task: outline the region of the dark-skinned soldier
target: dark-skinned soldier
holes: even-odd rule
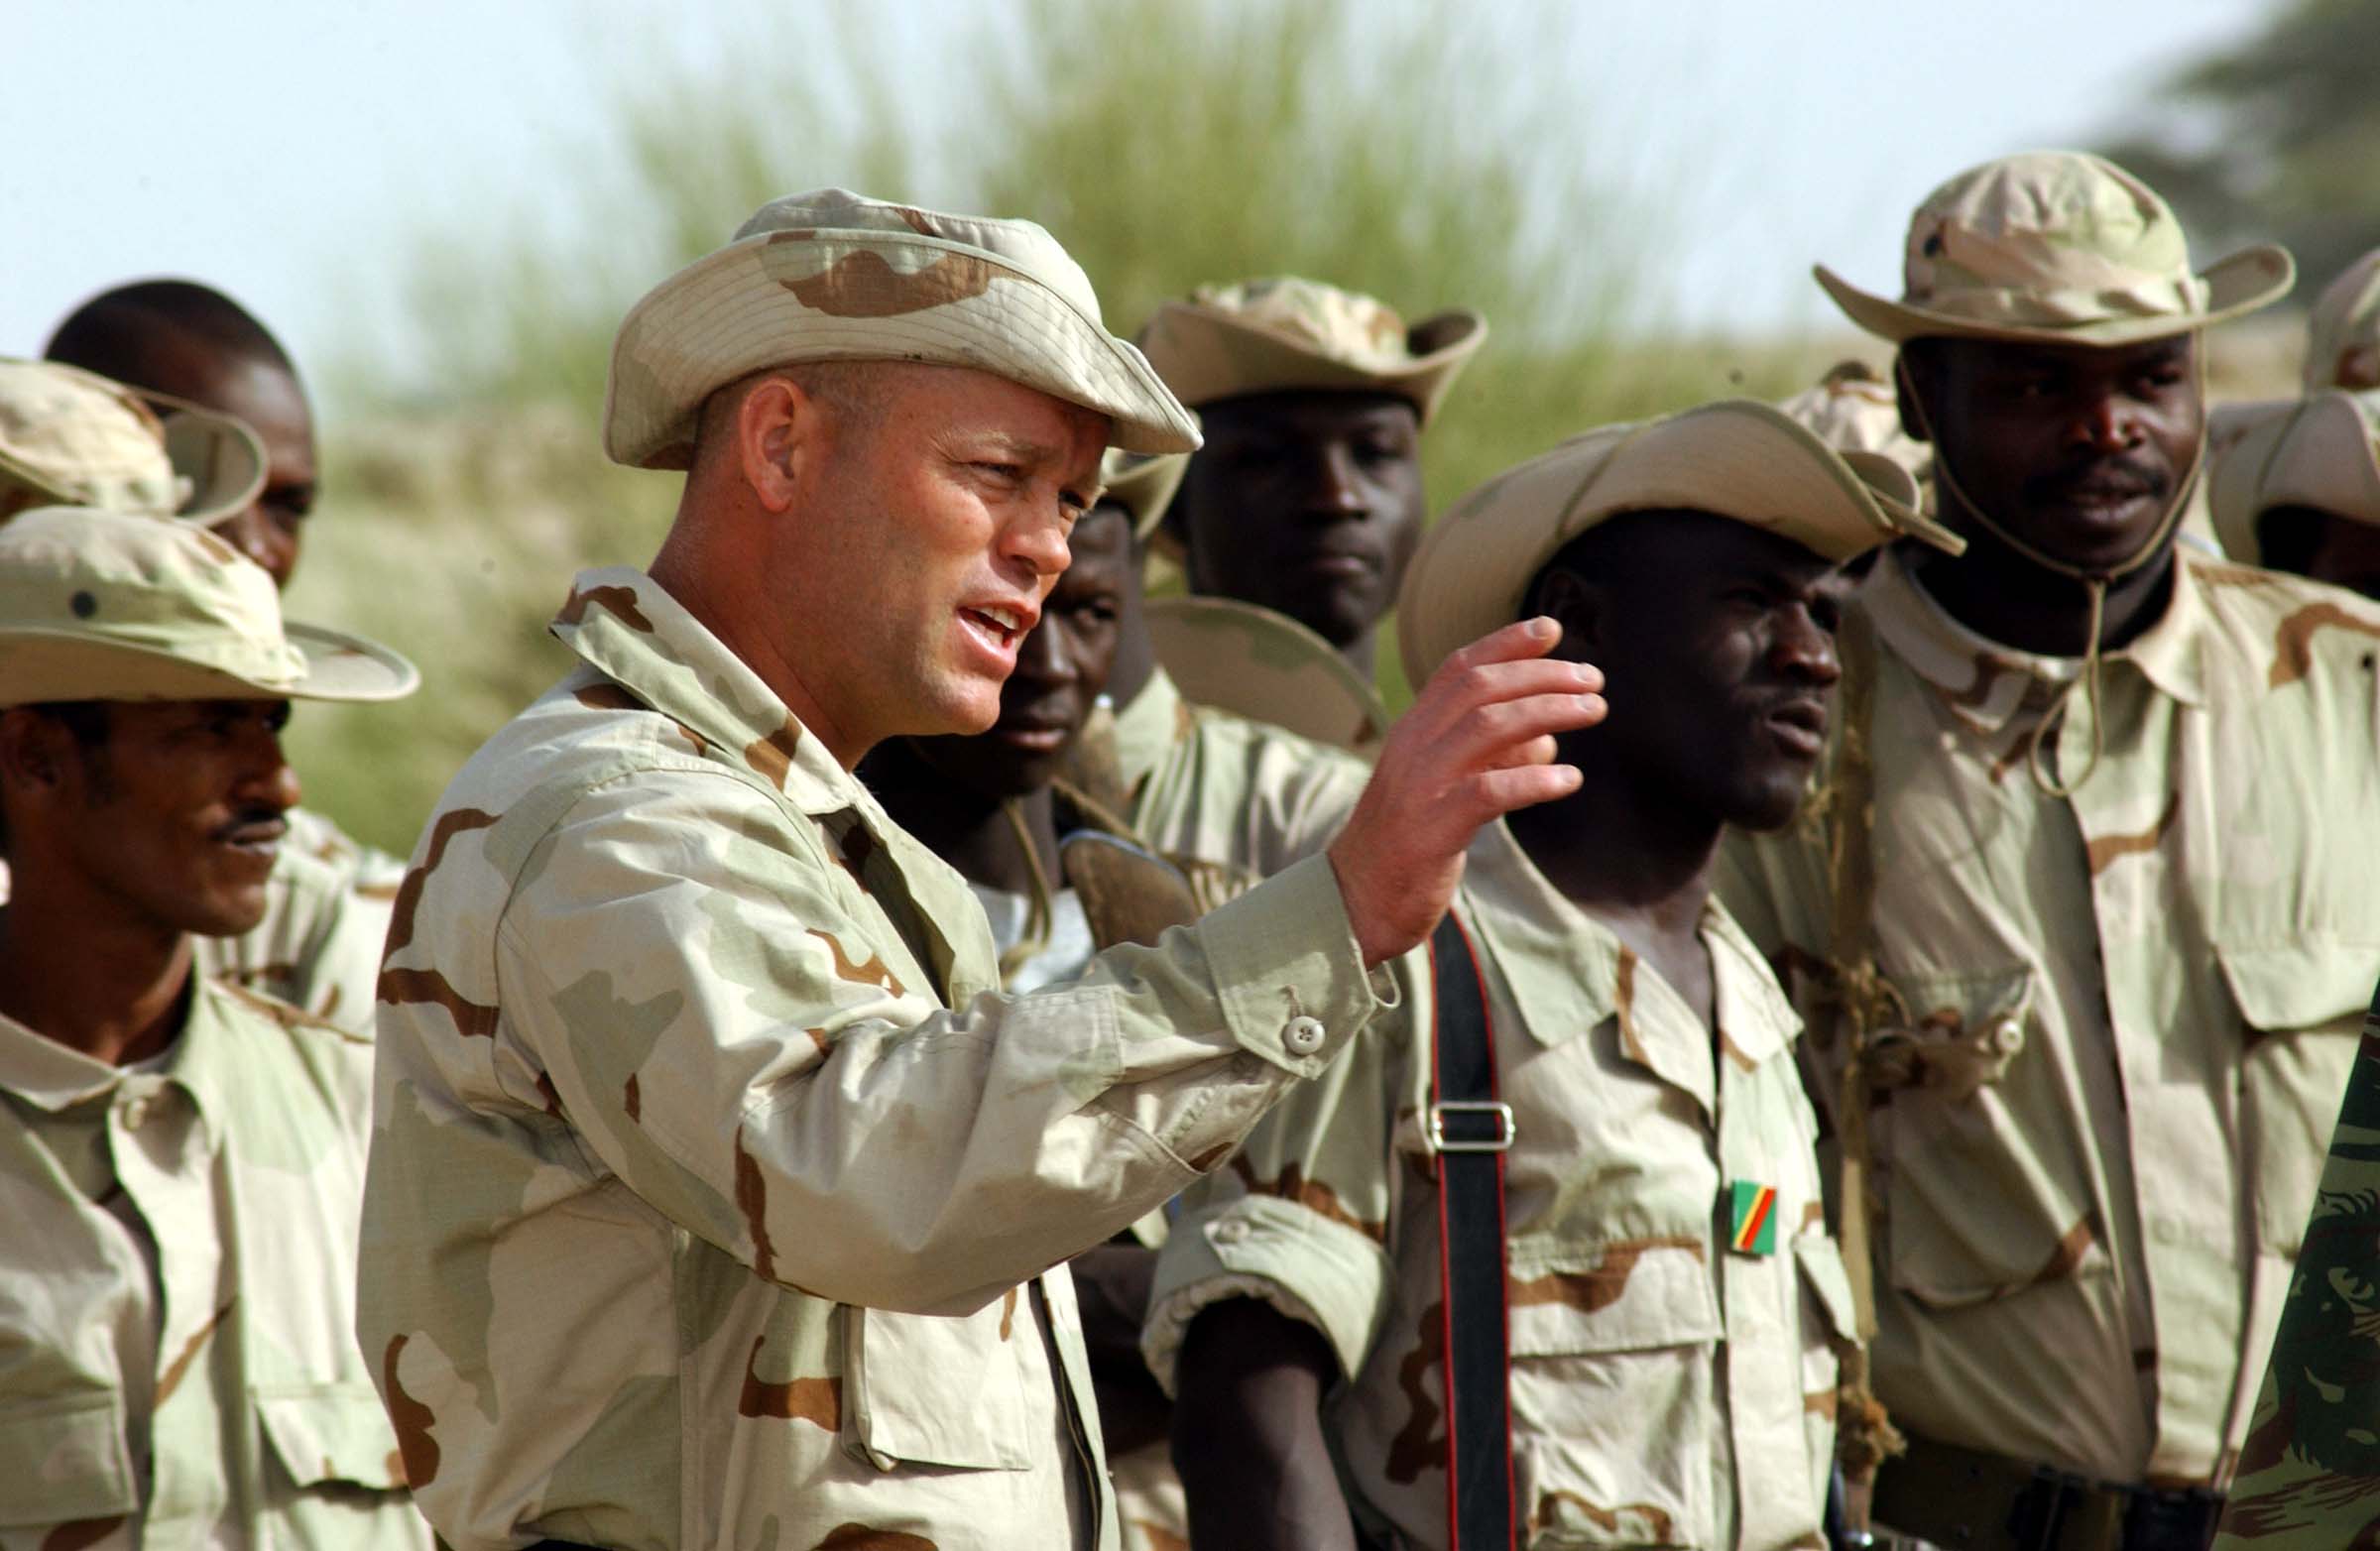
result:
[[[2121,168],[2076,153],[1999,159],[1952,178],[1915,211],[1898,301],[1818,275],[1852,320],[1893,343],[1905,428],[1932,445],[1940,518],[1970,541],[1958,563],[1888,550],[1863,583],[1844,626],[1845,714],[1814,807],[1791,831],[1731,842],[1720,889],[1805,1008],[1810,1087],[1837,1135],[1844,1172],[1837,1208],[1856,1290],[1872,1295],[1874,1387],[1907,1444],[1873,1481],[1876,1521],[1946,1546],[2202,1547],[2237,1458],[2380,940],[2363,837],[2380,835],[2371,653],[2380,611],[2337,589],[2218,562],[2172,541],[2204,461],[2203,329],[2286,293],[2293,267],[2280,249],[2254,248],[2197,271],[2173,210]],[[1897,1442],[1879,1426],[1859,1430],[1861,1467]]]

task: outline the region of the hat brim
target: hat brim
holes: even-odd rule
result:
[[[402,656],[374,642],[325,628],[293,623],[284,626],[287,639],[304,659],[305,670],[290,683],[261,682],[167,652],[54,629],[0,630],[0,706],[85,700],[158,701],[240,699],[296,699],[360,702],[389,701],[409,695],[419,685],[418,671]]]
[[[192,488],[174,517],[202,526],[211,526],[247,510],[259,498],[267,481],[268,459],[260,438],[243,421],[162,395],[143,393],[161,416],[168,458],[177,475],[188,479]]]
[[[752,372],[809,361],[906,361],[981,370],[1108,417],[1110,444],[1140,453],[1188,452],[1200,445],[1195,424],[1138,351],[1032,275],[982,249],[927,236],[866,230],[763,233],[737,241],[672,275],[633,306],[614,341],[604,420],[604,450],[613,460],[634,467],[688,468],[700,407],[714,391]],[[796,251],[803,276],[792,276],[789,255]],[[888,251],[900,255],[906,269],[886,261]]]
[[[1813,432],[1770,405],[1730,399],[1642,425],[1604,427],[1502,474],[1456,504],[1424,539],[1407,573],[1397,613],[1399,643],[1411,680],[1418,685],[1452,652],[1517,618],[1530,581],[1562,545],[1609,518],[1638,511],[1702,511],[1782,536],[1836,564],[1905,536],[1957,554],[1964,541],[1918,509],[1916,484],[1906,469],[1882,453],[1838,453]],[[1713,436],[1709,420],[1723,415],[1732,421],[1724,438]]]
[[[1143,614],[1154,655],[1185,699],[1276,726],[1320,744],[1354,752],[1376,749],[1389,720],[1376,694],[1327,641],[1299,622],[1243,600],[1206,596],[1179,596],[1148,600]]]
[[[1408,360],[1392,366],[1365,367],[1324,353],[1307,342],[1269,330],[1239,313],[1194,302],[1174,302],[1167,326],[1194,341],[1180,364],[1166,375],[1167,384],[1183,402],[1195,408],[1229,399],[1266,393],[1299,391],[1387,393],[1412,402],[1421,424],[1430,422],[1456,379],[1488,337],[1488,325],[1480,312],[1452,308],[1416,323],[1407,330]],[[1196,342],[1202,332],[1215,342],[1209,348]]]
[[[2325,389],[2258,420],[2225,451],[2208,486],[2211,516],[2218,540],[2228,557],[2264,565],[2260,526],[2265,514],[2282,507],[2304,507],[2355,522],[2380,526],[2380,447],[2375,447],[2373,427],[2346,392]]]
[[[1177,454],[1148,455],[1111,452],[1102,467],[1106,486],[1101,502],[1114,502],[1129,514],[1136,540],[1145,543],[1156,530],[1187,471],[1188,457]]]
[[[1814,278],[1846,316],[1864,331],[1897,344],[1927,336],[2103,347],[2126,345],[2195,331],[2263,307],[2285,296],[2295,282],[2294,260],[2278,245],[2261,244],[2230,255],[2209,267],[2199,277],[2207,290],[2207,306],[2195,312],[2106,317],[2073,324],[2039,325],[1980,319],[1916,306],[1861,290],[1821,264],[1813,267]]]

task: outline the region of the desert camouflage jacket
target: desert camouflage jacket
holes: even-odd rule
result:
[[[195,976],[182,1030],[157,1063],[106,1066],[0,1016],[0,1551],[215,1545],[426,1548],[430,1531],[406,1497],[397,1443],[354,1343],[351,1313],[373,1056],[366,1040]]]
[[[1153,949],[1114,949],[1077,980],[1012,1000],[999,995],[993,942],[964,880],[899,829],[750,670],[645,575],[617,569],[582,574],[554,627],[584,664],[475,755],[443,798],[398,900],[381,987],[380,1059],[358,1323],[423,1508],[455,1551],[519,1545],[543,1535],[630,1548],[1114,1546],[1116,1533],[1066,1256],[1111,1235],[1226,1157],[1267,1103],[1327,1063],[1377,1006],[1325,861],[1295,870]]]
[[[1516,1517],[1528,1546],[1790,1547],[1815,1545],[1832,1454],[1839,1365],[1852,1330],[1843,1264],[1823,1221],[1814,1119],[1791,1054],[1799,1023],[1760,956],[1716,902],[1702,924],[1716,982],[1717,1036],[1654,971],[1552,888],[1498,823],[1474,842],[1457,907],[1477,950],[1494,1032],[1500,1098],[1513,1108],[1515,1143],[1505,1157]],[[1408,1549],[1447,1545],[1439,1236],[1432,1155],[1419,1118],[1430,1097],[1431,1005],[1425,955],[1409,956],[1394,1035],[1361,1040],[1323,1081],[1293,1095],[1259,1126],[1233,1164],[1190,1191],[1163,1253],[1143,1349],[1170,1389],[1183,1333],[1198,1309],[1227,1297],[1256,1296],[1325,1335],[1344,1374],[1324,1417],[1355,1511]]]
[[[2178,550],[2171,605],[2155,625],[2103,663],[2103,757],[2070,799],[2047,795],[2028,776],[2025,741],[2075,661],[2022,656],[1968,633],[1938,607],[1887,553],[1846,621],[1846,676],[1844,704],[1872,693],[1872,909],[1850,932],[1875,955],[1892,1009],[1861,1083],[1876,1159],[1876,1389],[1904,1429],[2107,1481],[2220,1485],[2240,1446],[2380,952],[2380,907],[2369,861],[2380,841],[2380,609],[2341,591]],[[1841,1015],[1825,804],[1790,832],[1730,842],[1721,892],[1804,1007],[1811,1090],[1838,1125],[1848,1044]],[[2055,767],[2071,777],[2088,757],[2092,706],[2078,692],[2057,735]]]
[[[1350,814],[1369,776],[1369,768],[1354,757],[1262,723],[1186,702],[1160,667],[1116,718],[1114,743],[1133,827],[1149,844],[1168,855],[1199,860],[1247,879],[1267,877],[1323,850]]]

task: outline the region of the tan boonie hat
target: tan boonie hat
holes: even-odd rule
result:
[[[2309,325],[2308,353],[2304,368],[2304,386],[2308,393],[2329,386],[2354,390],[2380,388],[2380,248],[2357,260],[2322,292],[2313,307]]]
[[[1323,637],[1298,621],[1242,600],[1209,596],[1176,596],[1147,601],[1143,611],[1153,653],[1185,700],[1277,726],[1321,744],[1365,755],[1375,752],[1391,720],[1375,691]]]
[[[0,358],[0,513],[56,504],[111,508],[208,525],[243,511],[253,503],[266,481],[266,456],[259,438],[242,422],[166,396],[138,390],[61,363]]]
[[[1183,478],[1189,459],[1187,454],[1136,454],[1111,448],[1103,458],[1101,474],[1104,487],[1101,502],[1115,502],[1128,512],[1136,539],[1146,541],[1155,531]]]
[[[2271,244],[2253,246],[2194,275],[2181,222],[2163,199],[2137,178],[2101,158],[2075,152],[2041,152],[2003,158],[1960,174],[1930,194],[1912,217],[1905,255],[1903,297],[1896,302],[1857,289],[1821,264],[1813,271],[1819,283],[1858,327],[1891,341],[1943,336],[2104,346],[2122,345],[2190,331],[2267,304],[2288,292],[2295,275],[2288,252]]]
[[[1774,407],[1749,400],[1725,400],[1650,422],[1600,427],[1495,477],[1459,501],[1425,537],[1403,582],[1396,619],[1399,643],[1410,679],[1417,686],[1455,650],[1517,619],[1531,579],[1564,544],[1610,517],[1630,512],[1683,510],[1711,513],[1781,535],[1838,563],[1905,535],[1957,554],[1964,541],[1917,510],[1918,488],[1907,471],[1880,453],[1837,452]]]
[[[369,701],[399,698],[418,686],[413,664],[385,647],[342,633],[283,621],[272,576],[206,529],[140,514],[52,506],[28,512],[0,528],[0,706],[58,701],[289,698]]]
[[[921,210],[832,188],[777,199],[748,218],[729,244],[670,276],[631,308],[614,342],[603,430],[606,455],[630,467],[689,467],[699,409],[712,392],[762,368],[821,360],[892,360],[960,366],[991,373],[1109,417],[1112,444],[1142,452],[1187,452],[1199,445],[1195,425],[1136,349],[1107,332],[1088,277],[1048,232],[1031,222]]]
[[[1932,471],[1932,448],[1906,433],[1900,416],[1898,396],[1893,386],[1877,379],[1862,362],[1846,361],[1830,370],[1817,386],[1778,402],[1777,408],[1839,452],[1860,451],[1882,454],[1909,471],[1922,487]]]
[[[1426,424],[1460,372],[1488,335],[1482,315],[1464,308],[1441,312],[1408,327],[1396,311],[1375,298],[1306,279],[1279,277],[1197,289],[1189,298],[1160,304],[1139,335],[1140,346],[1163,380],[1183,402],[1196,407],[1232,397],[1282,391],[1375,391],[1403,397],[1414,404],[1420,422]]]
[[[2226,555],[2253,563],[2263,563],[2258,524],[2265,513],[2281,507],[2307,507],[2352,521],[2380,526],[2380,392],[2353,393],[2335,389],[2317,391],[2286,412],[2265,418],[2228,449],[2215,467],[2210,491],[2214,527]]]

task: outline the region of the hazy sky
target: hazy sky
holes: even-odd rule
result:
[[[36,351],[60,314],[91,290],[141,274],[185,273],[230,289],[281,329],[303,362],[328,352],[349,320],[390,310],[408,238],[429,228],[461,229],[491,207],[536,214],[601,137],[601,71],[662,20],[714,48],[777,0],[408,0],[380,5],[343,0],[2,0],[9,85],[0,94],[0,133],[14,150],[0,179],[0,354]],[[2080,141],[2119,120],[2173,62],[2252,27],[2264,8],[2254,0],[1997,0],[1993,5],[1912,5],[1905,0],[1598,2],[1575,72],[1587,99],[1619,106],[1625,146],[1581,146],[1624,176],[1636,165],[1689,169],[1690,184],[1657,191],[1677,241],[1666,268],[1676,321],[1790,328],[1830,318],[1806,272],[1822,258],[1864,284],[1890,285],[1910,205],[1946,174],[2000,151]],[[885,24],[921,37],[992,0],[877,6]],[[1537,6],[1472,0],[1477,22],[1526,48]]]

